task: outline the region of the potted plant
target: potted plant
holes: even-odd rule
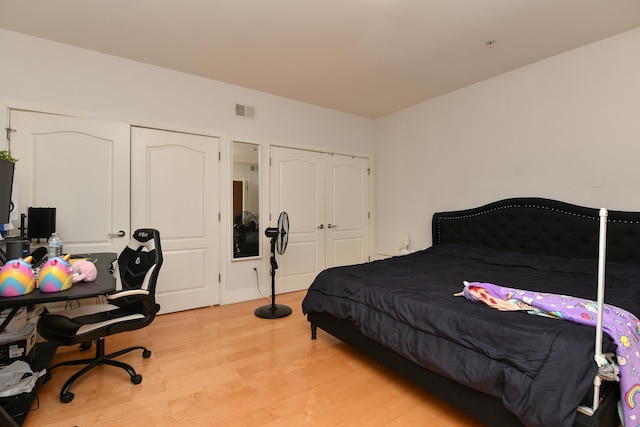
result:
[[[12,156],[10,150],[0,150],[0,159],[6,160],[11,162],[14,163],[15,163],[19,160]]]

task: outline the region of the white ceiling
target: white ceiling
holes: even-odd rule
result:
[[[640,26],[640,0],[54,0],[0,0],[0,27],[10,30],[122,57],[362,116],[375,118],[542,59]],[[493,47],[486,46],[489,40],[496,40]]]

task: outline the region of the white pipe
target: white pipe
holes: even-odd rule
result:
[[[598,272],[597,306],[597,316],[594,359],[599,368],[607,362],[602,353],[602,346],[603,334],[602,330],[603,320],[603,313],[605,286],[605,269],[606,247],[607,220],[608,212],[606,208],[601,208],[599,212],[600,220],[599,247]],[[594,377],[593,404],[593,411],[595,412],[599,405],[599,396],[601,380],[599,376]]]

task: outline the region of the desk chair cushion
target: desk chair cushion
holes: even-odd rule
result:
[[[61,314],[51,313],[47,314],[47,321],[39,323],[39,333],[50,340],[63,345],[70,345],[90,341],[114,333],[111,329],[117,324],[118,331],[139,329],[146,316],[140,313],[133,313],[112,304],[100,304],[87,306],[66,310]],[[130,323],[129,328],[126,323]]]

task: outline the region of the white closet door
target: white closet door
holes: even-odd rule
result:
[[[364,158],[332,154],[327,156],[326,177],[326,255],[325,268],[367,262],[369,258],[369,160]]]
[[[324,208],[324,153],[278,147],[271,147],[270,192],[270,226],[275,227],[280,212],[286,211],[289,217],[290,229],[287,248],[285,254],[276,256],[278,267],[276,278],[276,293],[290,292],[308,288],[318,272],[324,268],[325,237]],[[270,250],[266,249],[263,253],[270,257]],[[269,239],[265,238],[266,245]]]
[[[27,207],[56,207],[56,228],[63,240],[64,252],[71,253],[100,252],[120,252],[129,240],[130,183],[130,137],[128,124],[115,122],[31,112],[11,110],[10,115],[10,148],[13,156],[19,159],[15,169],[16,199],[18,212],[27,213]],[[126,233],[125,237],[116,236],[120,229]],[[19,220],[13,224],[19,227]]]
[[[287,211],[290,223],[289,243],[285,255],[276,255],[279,268],[276,280],[276,293],[307,289],[319,272],[329,267],[365,262],[369,260],[369,160],[364,158],[278,147],[271,147],[270,208],[272,226],[276,225],[279,212]]]
[[[218,160],[219,138],[136,127],[131,127],[133,169],[131,178],[132,198],[132,229],[151,227],[160,230],[164,261],[156,292],[157,299],[162,308],[160,313],[165,313],[218,304],[220,300],[219,271],[219,253],[220,227],[218,219],[219,211],[219,164]]]

